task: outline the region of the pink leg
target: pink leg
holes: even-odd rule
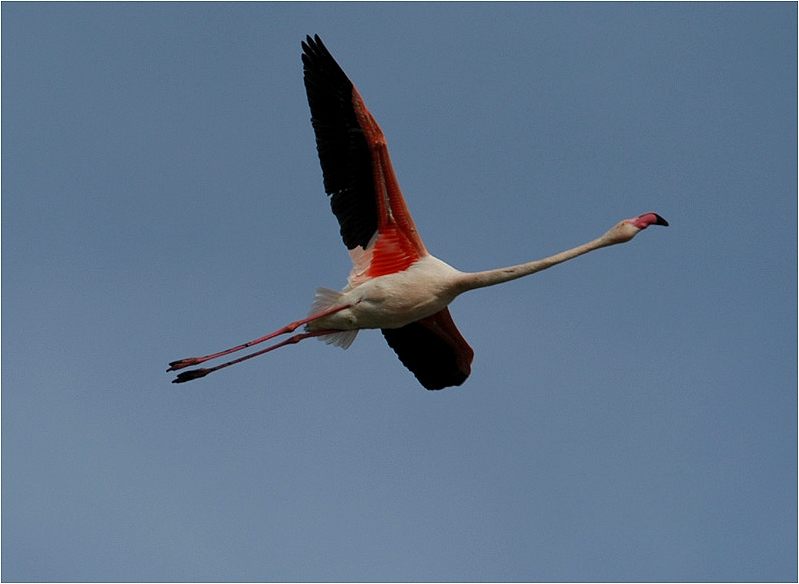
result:
[[[177,360],[170,363],[167,372],[174,371],[187,367],[199,364],[249,347],[269,340],[277,336],[295,331],[299,327],[312,321],[335,313],[350,307],[348,305],[334,307],[293,322],[273,332],[261,337],[236,346],[219,352],[200,357],[194,357]]]
[[[226,367],[237,364],[290,344],[295,344],[305,339],[332,333],[339,332],[333,329],[329,329],[296,334],[280,342],[268,347],[255,352],[210,368],[200,368],[180,373],[172,382],[175,383],[182,383],[203,377],[213,372]]]

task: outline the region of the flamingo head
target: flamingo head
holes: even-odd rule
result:
[[[623,220],[618,223],[607,232],[604,237],[609,245],[630,241],[633,237],[651,225],[669,226],[668,222],[658,214],[653,212],[648,212],[635,217]]]

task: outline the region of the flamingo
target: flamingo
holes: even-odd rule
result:
[[[296,331],[304,325],[304,330],[265,348],[213,367],[192,369],[178,374],[173,383],[187,382],[276,349],[314,336],[346,350],[361,329],[380,329],[389,346],[426,389],[435,390],[462,384],[470,374],[474,352],[457,328],[447,306],[465,292],[525,277],[595,250],[629,241],[651,225],[669,225],[659,214],[650,211],[619,222],[596,239],[542,259],[486,271],[462,272],[430,254],[422,241],[402,195],[390,159],[385,136],[365,104],[363,98],[317,35],[301,43],[305,85],[325,189],[353,264],[346,287],[341,291],[318,288],[309,314],[259,338],[216,353],[172,361],[166,371],[174,371],[204,363]]]

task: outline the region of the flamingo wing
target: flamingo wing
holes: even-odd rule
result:
[[[357,90],[316,34],[302,42],[305,87],[311,112],[318,153],[323,173],[325,191],[331,198],[331,208],[339,223],[341,236],[355,264],[350,280],[352,286],[366,279],[403,270],[427,253],[402,196],[390,159],[384,135]]]
[[[428,254],[401,193],[391,162],[384,134],[357,90],[317,35],[302,42],[304,79],[326,192],[330,197],[331,208],[339,223],[341,235],[355,265],[349,279],[351,288],[371,278],[401,271]],[[427,389],[438,389],[463,383],[470,373],[473,351],[457,329],[447,308],[435,314],[397,329],[382,329],[384,337],[403,363]]]
[[[394,350],[401,361],[416,377],[427,390],[437,390],[450,386],[462,384],[470,375],[473,350],[459,332],[452,319],[449,310],[445,308],[436,314],[396,329],[382,329],[383,334],[390,347]]]

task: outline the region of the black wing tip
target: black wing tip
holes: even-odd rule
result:
[[[309,74],[314,77],[322,76],[334,79],[338,83],[344,83],[350,90],[353,85],[322,41],[319,35],[315,34],[312,39],[311,35],[306,35],[306,39],[301,42],[302,52],[301,56],[304,67],[306,87],[311,80]]]
[[[303,50],[304,54],[308,54],[310,56],[314,56],[314,54],[325,55],[325,54],[329,55],[330,54],[318,34],[314,34],[313,37],[306,35],[305,40],[301,41],[301,46]]]
[[[436,380],[424,379],[415,374],[417,379],[426,390],[431,391],[437,391],[451,387],[456,387],[461,385],[469,378],[469,372],[457,377],[449,377],[444,380],[434,379]]]

